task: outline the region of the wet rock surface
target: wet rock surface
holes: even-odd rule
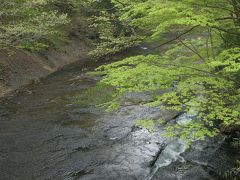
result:
[[[165,139],[161,137],[158,133],[152,134],[145,129],[135,128],[135,121],[141,118],[157,116],[158,109],[151,109],[145,106],[137,106],[135,105],[124,107],[117,112],[109,114],[91,106],[82,107],[72,103],[71,98],[80,93],[86,89],[95,85],[95,80],[83,75],[77,71],[63,72],[51,76],[40,84],[31,86],[17,95],[2,103],[1,107],[0,134],[0,179],[10,180],[14,179],[116,179],[146,179],[149,174],[151,162],[162,147]],[[82,77],[81,82],[76,78],[76,82],[74,82],[74,77]]]
[[[9,180],[47,179],[66,180],[76,179],[87,180],[129,180],[133,179],[142,180],[146,180],[150,178],[163,180],[180,179],[184,180],[197,179],[214,179],[218,170],[223,168],[224,163],[230,164],[230,159],[234,158],[228,156],[221,159],[221,163],[217,160],[226,152],[224,148],[221,150],[222,141],[218,140],[204,144],[196,144],[193,149],[185,151],[181,143],[176,140],[168,140],[161,135],[163,131],[162,127],[158,127],[158,131],[151,133],[146,128],[140,128],[135,126],[135,121],[140,119],[151,118],[155,119],[162,118],[168,121],[177,117],[179,113],[173,112],[162,111],[157,108],[152,108],[142,105],[136,105],[136,101],[139,102],[140,97],[134,95],[133,101],[130,100],[133,96],[128,97],[128,101],[134,102],[113,113],[108,113],[87,104],[84,106],[72,103],[73,97],[96,84],[96,80],[85,76],[77,67],[70,70],[57,73],[51,76],[39,84],[31,86],[15,96],[2,103],[0,107],[0,179]],[[144,100],[148,100],[146,96]]]

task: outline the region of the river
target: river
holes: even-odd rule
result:
[[[173,180],[178,179],[187,180],[220,179],[220,174],[234,165],[234,159],[238,158],[239,154],[229,147],[222,136],[217,138],[194,144],[192,148],[186,150],[180,141],[176,139],[168,139],[162,136],[163,128],[159,127],[158,131],[151,133],[146,129],[135,126],[135,120],[164,116],[170,120],[176,118],[176,114],[145,106],[136,104],[136,99],[145,99],[147,95],[132,95],[127,100],[127,105],[112,113],[108,113],[96,107],[92,103],[80,104],[73,103],[74,97],[78,96],[86,90],[96,85],[98,79],[85,75],[88,70],[98,66],[98,63],[88,62],[74,64],[49,76],[38,83],[25,87],[16,94],[4,100],[0,107],[0,180],[62,180],[80,179],[85,180],[145,180],[149,179],[156,180]]]

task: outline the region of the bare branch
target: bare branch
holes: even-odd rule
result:
[[[231,12],[231,13],[235,12],[233,10],[223,7],[225,6],[220,6],[208,5],[204,5],[196,3],[190,3],[197,6],[199,6],[206,7],[216,9],[220,9]]]
[[[236,36],[240,36],[240,33],[238,32],[225,29],[215,26],[211,26],[211,28],[217,29],[217,30],[225,32],[229,34],[236,35]]]
[[[178,41],[183,45],[190,50],[195,54],[205,63],[205,59],[195,50],[190,47],[186,44],[179,38]]]
[[[190,32],[196,28],[200,26],[198,25],[196,26],[195,26],[184,32],[178,35],[174,38],[159,45],[155,47],[154,48],[154,49],[157,48],[161,47],[174,41],[178,39],[186,34]]]

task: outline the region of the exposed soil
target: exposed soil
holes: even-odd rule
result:
[[[17,89],[21,88],[25,85],[36,82],[41,78],[46,76],[58,70],[64,66],[71,63],[82,60],[82,59],[86,59],[87,53],[90,49],[90,47],[87,43],[80,39],[75,39],[70,42],[59,50],[51,49],[45,52],[37,53],[33,53],[26,51],[18,49],[19,50],[14,50],[14,53],[9,54],[9,52],[5,50],[0,50],[0,97],[3,97]]]

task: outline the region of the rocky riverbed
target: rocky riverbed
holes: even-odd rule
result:
[[[162,126],[157,127],[156,132],[150,132],[145,128],[136,127],[136,120],[150,118],[156,119],[162,117],[168,122],[173,122],[180,117],[178,113],[166,111],[137,104],[142,101],[147,101],[150,97],[146,94],[129,94],[125,99],[125,105],[115,112],[108,113],[90,103],[78,105],[72,102],[74,98],[96,84],[97,80],[86,75],[88,64],[81,64],[72,66],[62,71],[55,73],[37,84],[32,85],[25,88],[15,95],[4,100],[0,107],[0,179],[7,180],[49,179],[64,180],[78,179],[85,180],[129,180],[133,179],[142,180],[175,180],[179,179],[183,180],[222,179],[221,174],[232,167],[239,156],[239,153],[230,148],[222,136],[203,142],[197,142],[190,149],[186,149],[184,143],[176,139],[167,139],[162,134],[164,130]]]

